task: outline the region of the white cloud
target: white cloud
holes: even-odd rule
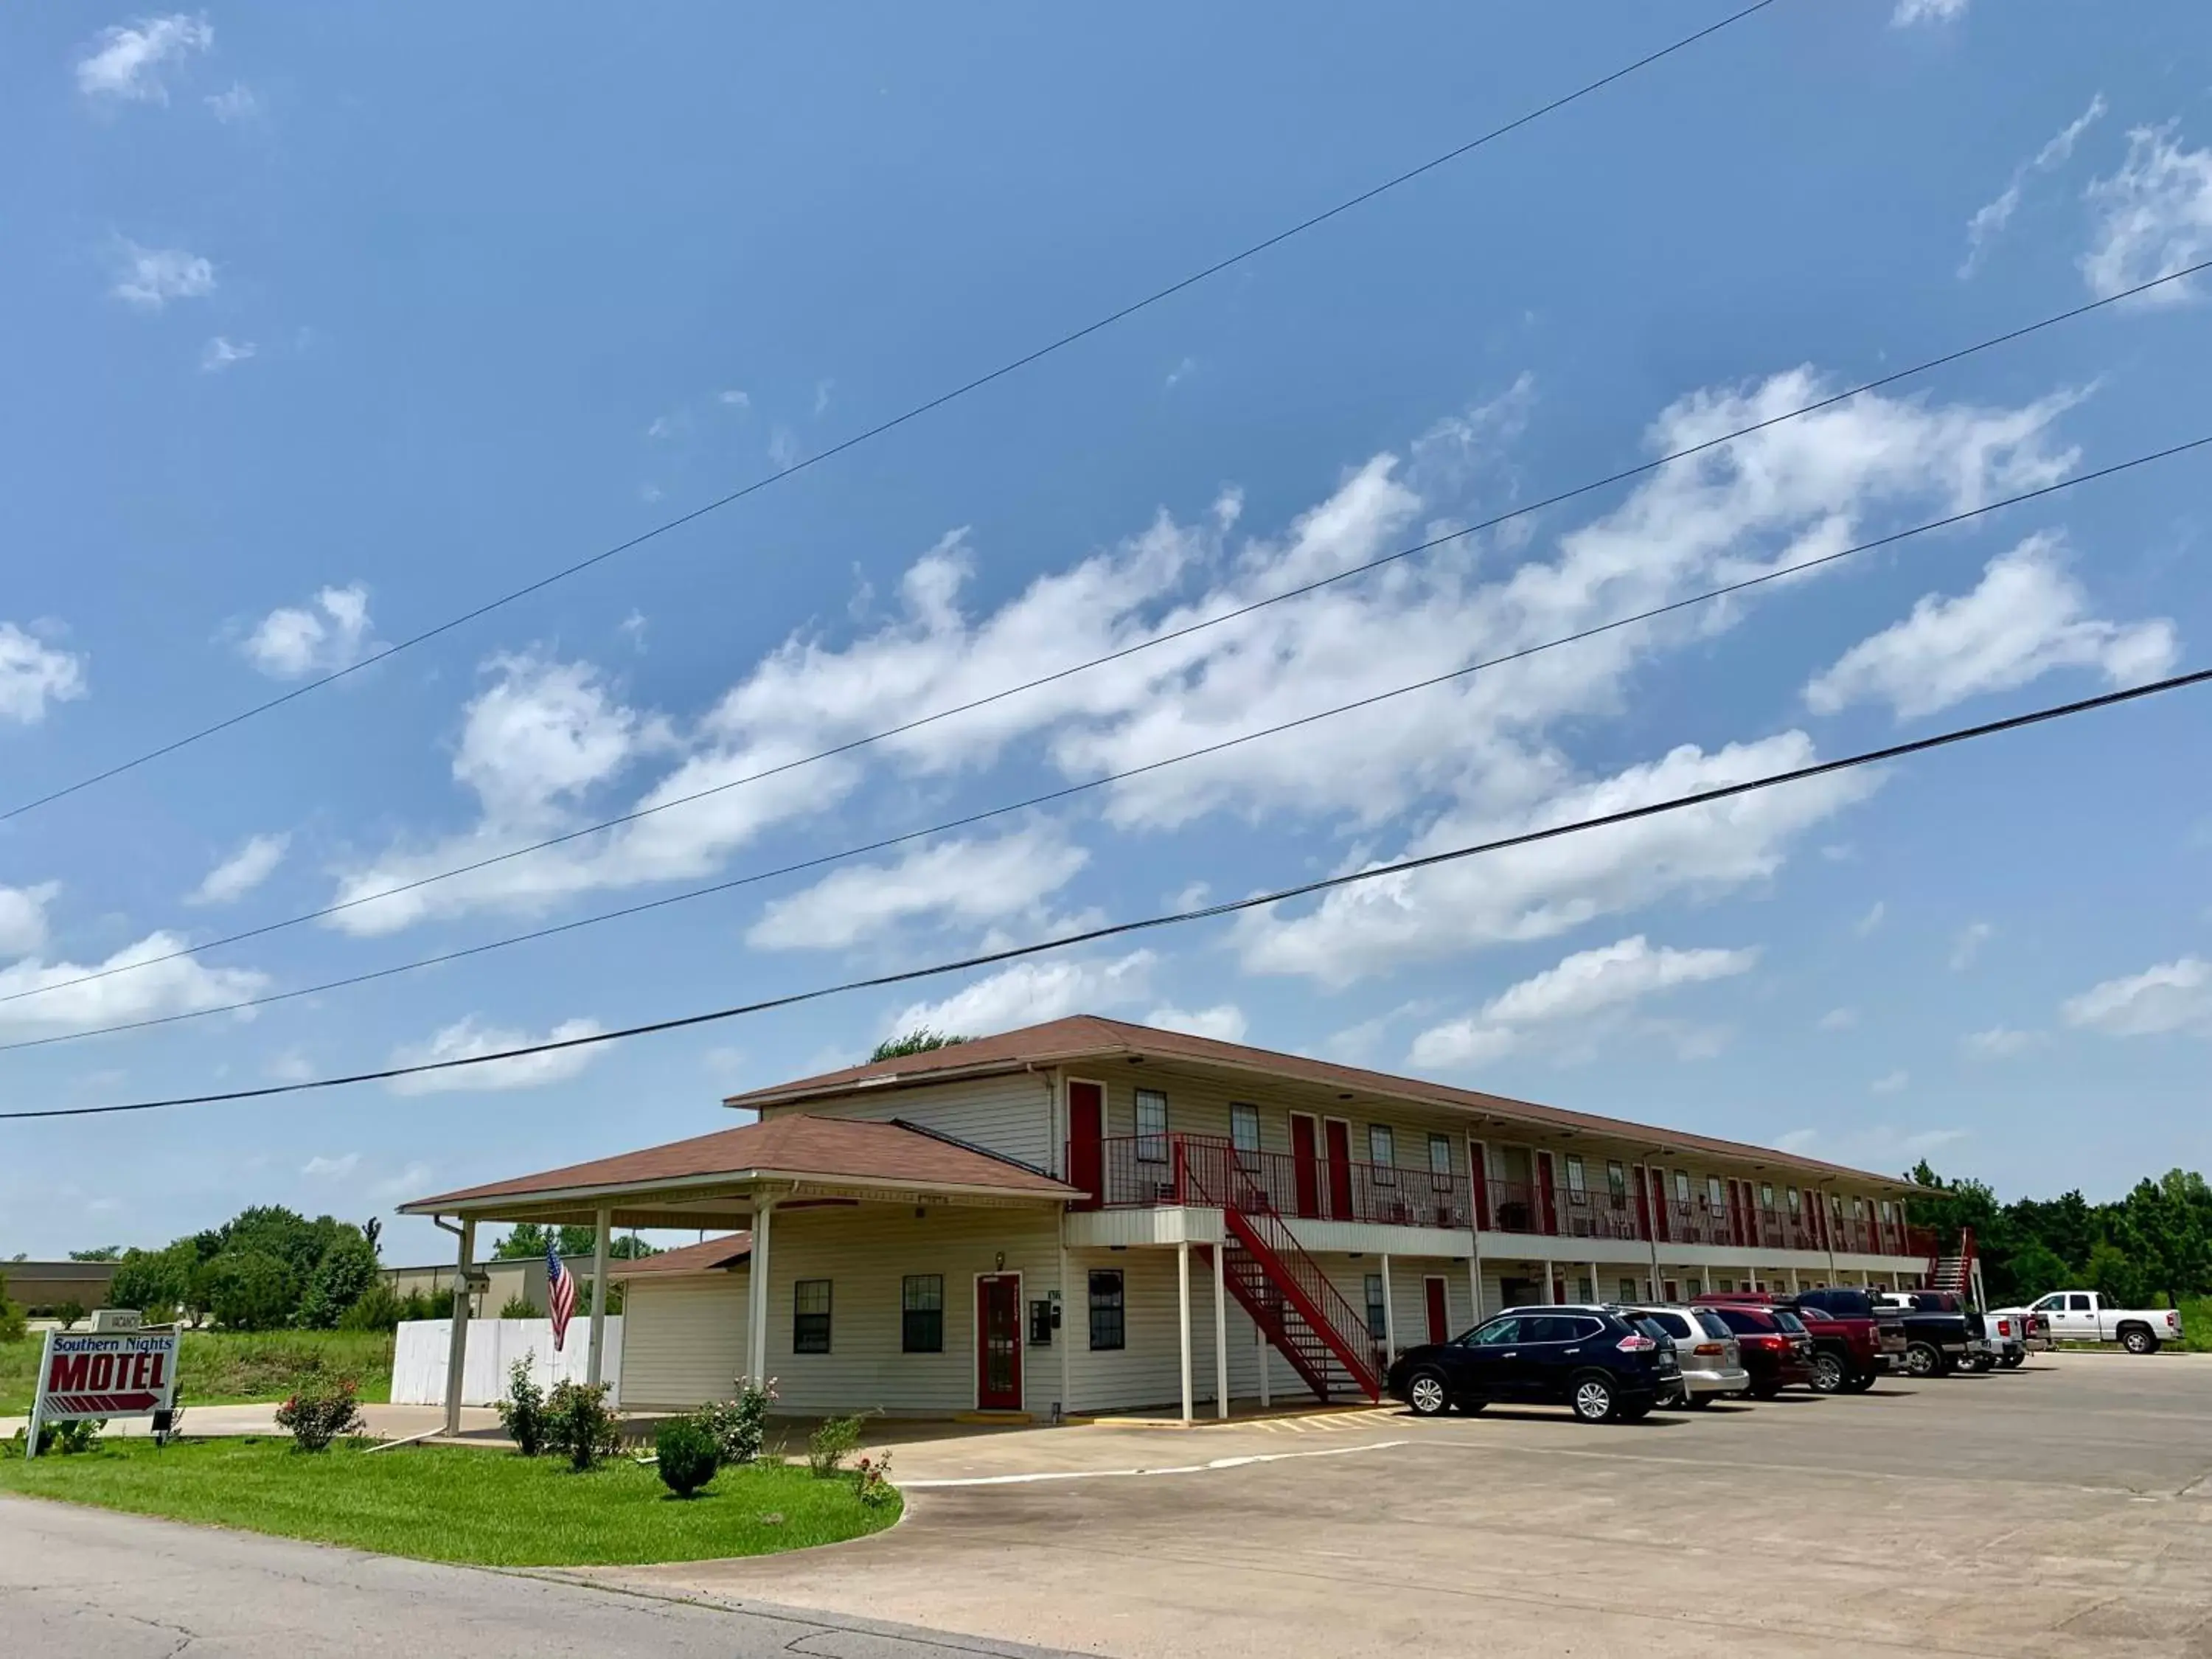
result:
[[[825,378],[817,381],[813,395],[812,413],[817,419],[830,409],[835,383],[834,380]]]
[[[1970,1132],[1958,1127],[1936,1127],[1907,1132],[1888,1123],[1854,1127],[1849,1133],[1837,1138],[1808,1126],[1777,1137],[1772,1143],[1778,1149],[1802,1155],[1808,1154],[1864,1168],[1895,1167],[1967,1139]]]
[[[924,1028],[964,1036],[982,1036],[1127,1003],[1145,996],[1157,957],[1148,950],[1140,950],[1115,959],[1033,960],[1021,962],[963,988],[940,1001],[912,1004],[884,1024],[886,1036]]]
[[[21,957],[42,949],[48,937],[46,908],[61,890],[58,882],[49,882],[26,888],[0,886],[0,957]]]
[[[220,1007],[255,997],[268,987],[267,975],[251,969],[206,967],[189,957],[155,962],[187,947],[181,935],[159,930],[95,963],[45,962],[30,956],[0,970],[0,1034],[9,1037],[52,1035]],[[110,975],[56,989],[48,989],[94,973]]]
[[[1860,1023],[1859,1011],[1848,1006],[1839,1006],[1824,1013],[1817,1023],[1820,1030],[1833,1031],[1853,1029]]]
[[[1500,944],[1549,938],[1599,917],[1637,909],[1668,896],[1706,897],[1768,880],[1779,868],[1792,839],[1878,787],[1874,775],[1851,771],[1425,870],[1386,876],[1330,892],[1313,908],[1287,915],[1281,906],[1245,916],[1237,933],[1249,971],[1304,975],[1334,986],[1413,963]],[[1501,818],[1455,809],[1440,815],[1402,851],[1411,857],[1680,796],[1811,763],[1814,746],[1801,732],[1706,753],[1686,744],[1658,761],[1562,791],[1538,810]]]
[[[1022,915],[1036,916],[1043,900],[1063,887],[1085,864],[1088,854],[1062,839],[1056,829],[1039,825],[986,842],[957,838],[915,848],[890,865],[848,865],[795,895],[771,902],[747,935],[748,944],[765,949],[842,949],[875,937],[903,923],[927,917],[952,927],[971,927]]]
[[[1171,389],[1194,372],[1198,367],[1197,360],[1186,355],[1167,374],[1164,382],[1165,389]]]
[[[1963,1039],[1962,1045],[1971,1058],[1994,1059],[2014,1056],[2040,1044],[2045,1040],[2039,1033],[1999,1026],[1970,1034]]]
[[[1652,948],[1641,934],[1569,956],[1556,965],[1514,985],[1491,1000],[1479,1012],[1423,1030],[1412,1042],[1410,1061],[1419,1066],[1460,1066],[1498,1057],[1516,1047],[1532,1028],[1569,1022],[1580,1028],[1655,994],[1679,987],[1744,974],[1757,963],[1757,950]]]
[[[1984,921],[1975,921],[1962,928],[1954,939],[1948,965],[1953,972],[1962,972],[1970,969],[1977,961],[1981,946],[1994,934],[1994,927]]]
[[[750,401],[749,396],[744,391],[737,389],[726,389],[718,393],[718,401],[726,407],[749,408]]]
[[[772,428],[768,447],[768,453],[771,465],[780,471],[791,467],[802,457],[803,452],[795,435],[787,426],[779,423]]]
[[[1777,1136],[1771,1144],[1777,1150],[1795,1154],[1802,1154],[1819,1139],[1818,1131],[1810,1127],[1802,1127]]]
[[[374,1196],[385,1200],[403,1200],[422,1194],[434,1172],[433,1165],[416,1160],[408,1164],[391,1176],[377,1182],[370,1189]]]
[[[371,639],[367,588],[357,582],[346,587],[324,587],[307,605],[280,608],[268,614],[245,640],[241,647],[253,665],[274,678],[293,678],[331,672],[352,665],[376,648]]]
[[[191,905],[215,905],[232,902],[259,885],[280,864],[289,847],[289,835],[254,835],[234,853],[215,866],[184,902]]]
[[[341,1179],[352,1174],[360,1163],[360,1153],[348,1152],[337,1157],[313,1156],[301,1168],[301,1173],[307,1176],[321,1178]]]
[[[1969,252],[1958,274],[1963,278],[1972,276],[1990,242],[2002,231],[2019,206],[2026,182],[2032,173],[2051,172],[2067,162],[2082,134],[2108,111],[2103,94],[2099,92],[2082,112],[2045,143],[2033,157],[2015,167],[2003,192],[1976,211],[1968,223]]]
[[[1144,1023],[1156,1028],[1182,1032],[1231,1043],[1243,1042],[1249,1026],[1246,1016],[1237,1006],[1226,1003],[1200,1010],[1186,1010],[1172,1006],[1156,1007],[1146,1017]]]
[[[242,82],[234,82],[222,92],[205,96],[204,102],[217,120],[226,125],[240,125],[255,120],[262,113],[259,101],[251,88]]]
[[[1901,1092],[1909,1084],[1909,1075],[1905,1070],[1894,1070],[1875,1080],[1870,1086],[1873,1092],[1886,1095]]]
[[[1886,916],[1886,902],[1877,900],[1853,925],[1853,932],[1860,938],[1869,937],[1881,927]]]
[[[1924,24],[1940,24],[1954,21],[1963,16],[1968,7],[1969,0],[1899,0],[1891,18],[1892,27],[1905,27]]]
[[[2069,1024],[2123,1038],[2185,1031],[2212,1034],[2212,962],[2190,956],[2154,966],[2140,974],[2105,981],[2062,1005],[2061,1016]]]
[[[87,98],[167,103],[168,94],[161,76],[163,67],[212,47],[213,30],[204,16],[173,14],[106,27],[74,66],[79,91]]]
[[[180,249],[149,249],[125,239],[117,243],[118,274],[110,291],[113,296],[141,310],[160,312],[173,300],[204,297],[216,290],[215,267],[208,258]]]
[[[270,1079],[276,1082],[297,1084],[309,1081],[316,1076],[315,1067],[304,1052],[295,1048],[273,1054],[264,1066]]]
[[[2070,668],[2094,669],[2116,687],[2141,683],[2169,672],[2179,650],[2175,628],[2165,618],[2125,624],[2086,617],[2087,596],[2063,570],[2057,537],[2039,533],[1990,562],[1978,586],[1955,599],[1929,593],[1919,599],[1908,617],[1856,645],[1805,687],[1805,700],[1815,713],[1831,715],[1858,702],[1887,702],[1899,722],[1935,713],[1976,696],[2024,685],[2047,672]]]
[[[2212,149],[2184,149],[2169,126],[2131,130],[2128,158],[2116,174],[2092,182],[2086,195],[2099,215],[2091,246],[2080,259],[2080,266],[2093,293],[2105,297],[2202,261],[2212,252]],[[2152,289],[2130,304],[2169,305],[2183,302],[2195,290],[2194,278]]]
[[[513,1059],[393,1079],[386,1085],[392,1092],[407,1096],[450,1091],[487,1091],[534,1088],[568,1079],[582,1073],[600,1050],[594,1044]],[[426,1043],[402,1047],[392,1053],[392,1066],[421,1065],[471,1058],[544,1042],[564,1042],[596,1036],[601,1028],[594,1019],[579,1018],[561,1022],[541,1037],[522,1030],[483,1025],[472,1014],[436,1032]]]
[[[252,342],[233,342],[226,337],[219,335],[210,337],[205,343],[201,353],[200,366],[203,372],[212,373],[220,372],[239,362],[252,359],[257,354],[257,348]]]
[[[0,622],[0,718],[30,726],[43,720],[49,704],[82,697],[86,693],[83,657],[53,648],[12,623]]]

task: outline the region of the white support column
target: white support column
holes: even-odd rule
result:
[[[1555,1291],[1556,1271],[1554,1264],[1549,1258],[1540,1260],[1540,1266],[1542,1276],[1542,1294],[1540,1299],[1541,1305],[1550,1305],[1555,1304],[1558,1299]]]
[[[769,1240],[773,1200],[757,1198],[751,1231],[751,1251],[748,1278],[748,1312],[749,1324],[747,1376],[754,1387],[763,1387],[768,1380],[767,1364],[768,1315],[771,1295],[769,1279]]]
[[[596,1212],[592,1284],[592,1301],[589,1329],[586,1383],[596,1387],[603,1379],[604,1328],[606,1309],[606,1271],[611,1228],[611,1212],[603,1207]]]
[[[1701,1293],[1708,1294],[1711,1293],[1711,1275],[1710,1263],[1701,1263],[1698,1268],[1701,1289]]]
[[[1181,1408],[1182,1421],[1188,1426],[1194,1421],[1191,1286],[1190,1280],[1190,1243],[1186,1240],[1177,1245],[1179,1313]]]
[[[1059,1276],[1061,1326],[1053,1335],[1059,1346],[1060,1413],[1063,1421],[1072,1411],[1072,1358],[1074,1316],[1068,1254],[1065,1242],[1066,1214],[1064,1209],[1060,1219]]]
[[[1226,1306],[1224,1246],[1218,1242],[1212,1248],[1213,1279],[1212,1284],[1213,1338],[1216,1369],[1217,1418],[1225,1420],[1231,1416],[1229,1363],[1226,1342]]]
[[[1384,1319],[1383,1339],[1387,1364],[1395,1363],[1397,1354],[1395,1334],[1395,1312],[1390,1271],[1390,1256],[1386,1253],[1380,1256],[1381,1273]]]
[[[1484,1320],[1483,1307],[1481,1261],[1479,1254],[1470,1258],[1469,1266],[1472,1314],[1474,1325],[1480,1325]]]
[[[460,1224],[457,1271],[453,1295],[449,1306],[450,1323],[448,1367],[446,1384],[444,1432],[450,1437],[459,1433],[465,1358],[471,1309],[467,1281],[471,1268],[476,1222],[464,1218]]]
[[[1271,1409],[1271,1371],[1272,1353],[1264,1331],[1255,1320],[1253,1324],[1259,1368],[1259,1399],[1262,1411]]]
[[[1591,1292],[1591,1301],[1595,1304],[1601,1304],[1606,1301],[1600,1279],[1598,1263],[1593,1262],[1588,1264],[1589,1274],[1589,1286]]]
[[[1800,1292],[1801,1287],[1797,1268],[1793,1264],[1788,1270],[1790,1292],[1794,1296]]]

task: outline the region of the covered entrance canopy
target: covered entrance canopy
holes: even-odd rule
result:
[[[647,1149],[414,1200],[399,1206],[401,1212],[456,1219],[463,1276],[473,1267],[475,1229],[480,1221],[591,1225],[595,1234],[588,1373],[593,1383],[600,1378],[608,1241],[615,1227],[750,1231],[751,1286],[766,1286],[772,1217],[778,1210],[876,1204],[1058,1210],[1084,1194],[1038,1170],[902,1121],[871,1121],[792,1115]],[[750,1295],[748,1313],[748,1375],[765,1376],[767,1297],[763,1288]],[[455,1317],[447,1379],[447,1431],[457,1431],[468,1320]]]

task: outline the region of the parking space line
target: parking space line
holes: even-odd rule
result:
[[[1122,1479],[1141,1476],[1194,1474],[1292,1460],[1340,1456],[1398,1447],[1411,1443],[1404,1440],[1389,1440],[1359,1445],[1297,1451],[1231,1455],[1190,1464],[1097,1470],[1043,1471],[982,1476],[909,1480],[899,1482],[902,1489],[914,1490],[994,1486],[1093,1479]]]

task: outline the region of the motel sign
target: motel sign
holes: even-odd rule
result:
[[[167,1429],[173,1407],[179,1339],[176,1328],[155,1328],[132,1331],[77,1333],[48,1330],[37,1377],[37,1387],[27,1439],[27,1455],[36,1455],[40,1431],[46,1424],[70,1419],[154,1415],[157,1434]]]

